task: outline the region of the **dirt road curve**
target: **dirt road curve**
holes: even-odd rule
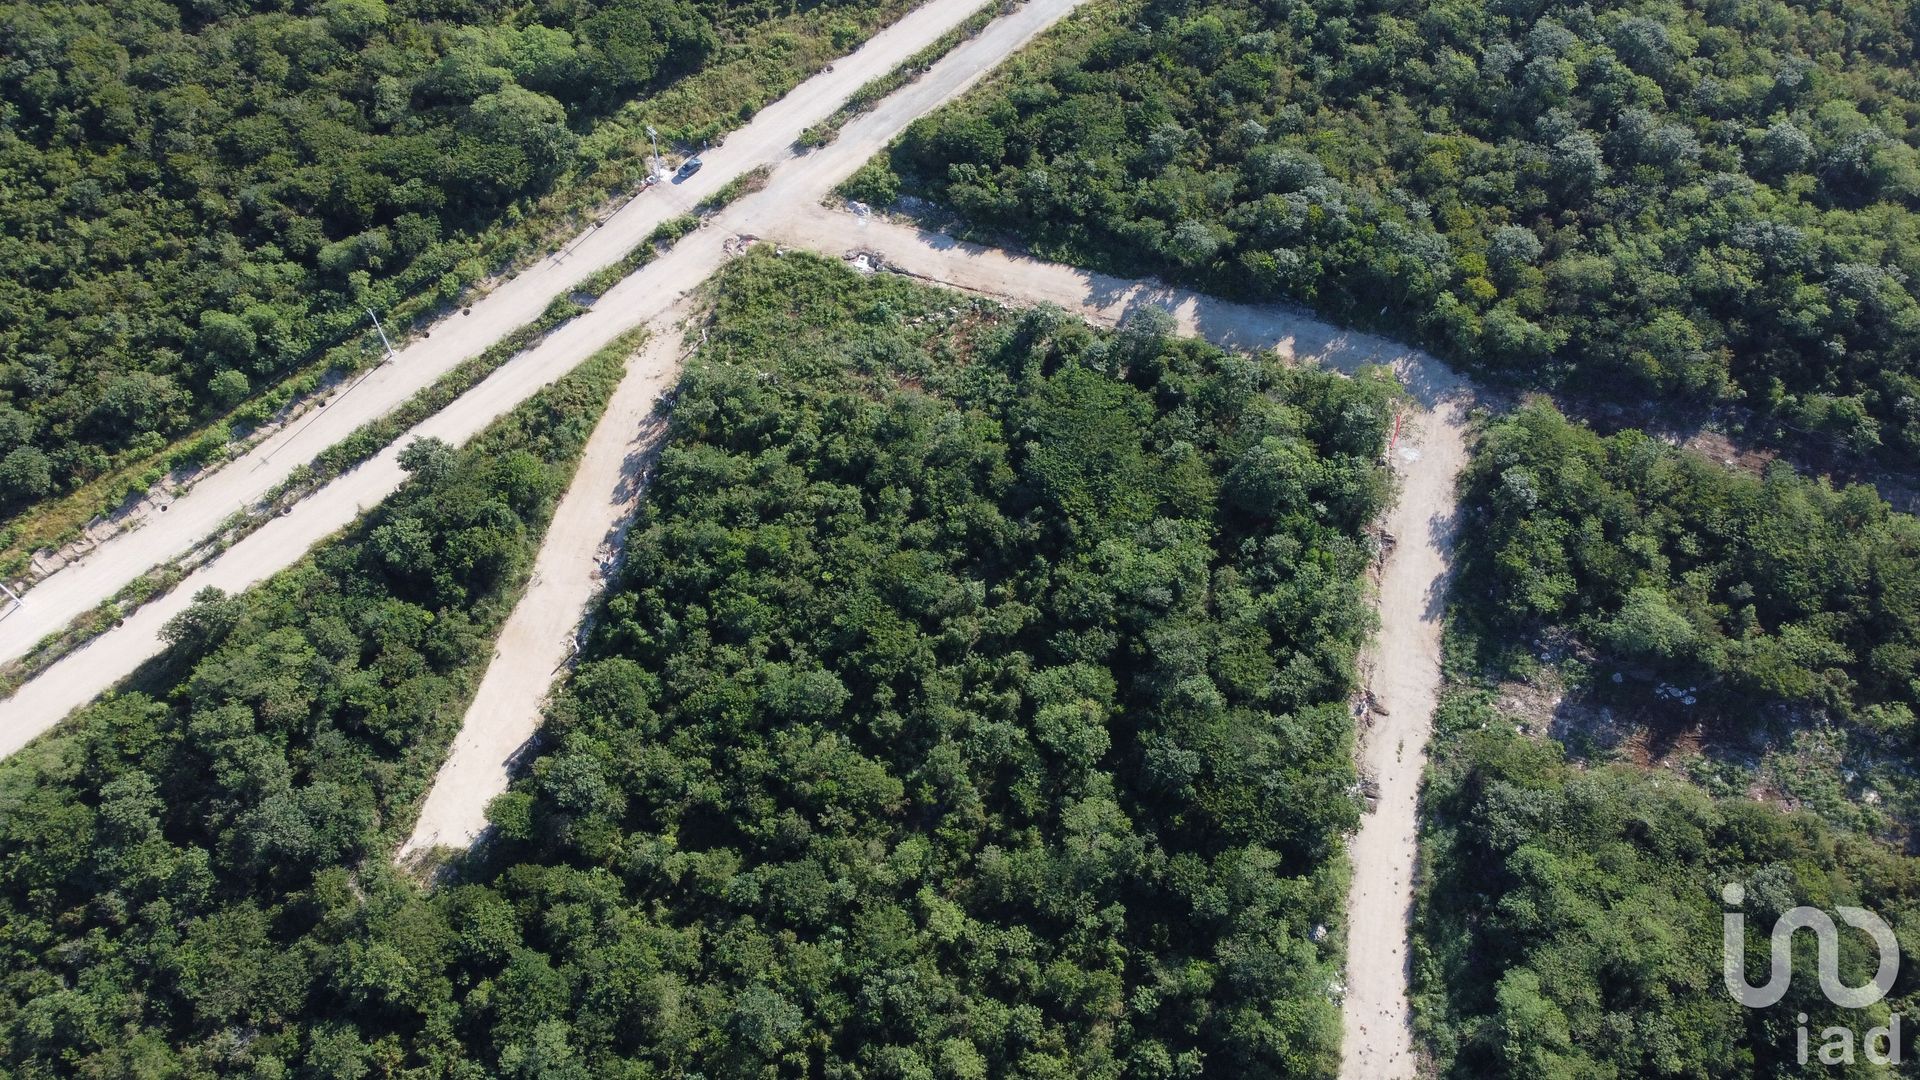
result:
[[[531,581],[501,632],[494,655],[409,837],[396,856],[401,861],[437,847],[466,848],[486,827],[486,804],[506,789],[515,759],[536,730],[550,685],[574,651],[577,627],[617,558],[653,456],[665,432],[665,417],[655,412],[660,397],[677,379],[683,348],[680,326],[688,309],[682,306],[656,322],[645,346],[628,362],[627,372],[585,446],[581,463],[554,515],[534,565]]]
[[[782,221],[762,234],[767,239],[837,255],[857,249],[880,253],[887,268],[1016,305],[1051,303],[1102,325],[1115,325],[1136,307],[1155,306],[1172,312],[1182,332],[1225,346],[1253,350],[1277,349],[1282,356],[1350,372],[1367,365],[1389,365],[1423,402],[1462,392],[1466,385],[1430,354],[1387,338],[1341,328],[1303,310],[1284,306],[1238,304],[1157,283],[1118,278],[954,240],[950,237],[875,218],[863,219],[842,213],[820,213]]]
[[[1400,540],[1384,566],[1380,595],[1381,630],[1371,654],[1377,675],[1372,689],[1387,711],[1362,741],[1362,760],[1381,785],[1379,805],[1354,839],[1343,1077],[1371,1079],[1414,1075],[1407,1011],[1405,948],[1415,854],[1417,797],[1439,677],[1439,614],[1448,560],[1454,479],[1464,462],[1467,385],[1430,355],[1380,337],[1347,331],[1297,311],[1225,302],[1185,290],[1123,280],[978,247],[891,223],[823,212],[790,216],[770,230],[767,238],[836,255],[854,248],[879,251],[889,265],[926,280],[1017,304],[1050,302],[1100,324],[1115,325],[1136,307],[1151,304],[1173,312],[1181,330],[1229,347],[1276,350],[1290,358],[1349,371],[1375,363],[1392,367],[1423,408],[1406,423],[1391,455],[1403,488],[1387,526]],[[511,760],[538,726],[540,705],[565,654],[571,629],[590,601],[599,570],[584,554],[617,530],[632,509],[632,460],[652,436],[633,419],[609,434],[609,420],[623,410],[617,401],[598,429],[541,554],[537,584],[517,607],[449,762],[445,766],[399,859],[439,846],[464,847],[483,829],[485,805],[506,786]],[[641,372],[658,370],[677,336],[658,332],[649,347],[659,359],[637,364],[619,393],[624,396]]]
[[[651,322],[658,332],[632,364],[592,441],[536,565],[537,581],[512,617],[452,756],[437,781],[406,850],[465,842],[479,828],[487,801],[504,786],[508,757],[536,727],[542,699],[599,577],[598,553],[633,505],[635,457],[648,447],[647,406],[678,369],[677,336],[664,327],[683,295],[724,261],[724,238],[745,233],[837,254],[856,248],[880,250],[890,264],[931,281],[1018,303],[1050,302],[1107,325],[1145,303],[1171,309],[1183,331],[1239,348],[1264,349],[1346,370],[1369,364],[1391,365],[1422,405],[1394,450],[1404,490],[1388,521],[1400,541],[1384,567],[1373,690],[1388,710],[1363,740],[1362,757],[1382,788],[1379,806],[1354,838],[1343,1078],[1401,1077],[1414,1075],[1406,999],[1405,935],[1412,894],[1417,795],[1439,677],[1439,620],[1450,548],[1453,481],[1463,461],[1467,387],[1430,356],[1388,340],[1338,329],[1298,311],[1225,303],[1182,290],[1115,279],[959,243],[914,229],[823,212],[819,199],[915,118],[948,99],[1077,5],[1081,0],[1030,0],[870,113],[849,124],[831,147],[778,165],[767,190],[741,200],[662,258],[611,289],[593,311],[563,328],[368,463],[301,502],[96,642],[56,665],[0,707],[0,757],[114,684],[159,648],[158,629],[201,586],[241,589],[286,566],[400,484],[397,450],[418,435],[435,435],[458,443],[625,330]],[[150,564],[189,548],[206,531],[170,527],[163,533],[179,545],[126,572],[139,558],[120,556],[109,575],[123,574],[77,613]],[[569,282],[622,253],[652,228],[647,224],[589,266],[579,252]],[[781,141],[830,111],[836,97],[789,117]],[[964,17],[968,4],[935,0],[901,25],[934,8],[955,8],[923,41]],[[718,182],[758,162],[721,170],[716,150],[703,174]],[[0,623],[0,656],[17,655],[15,630]],[[29,596],[29,608],[58,580],[84,577],[65,570]],[[872,63],[843,92],[892,66]],[[317,435],[311,447],[287,457],[306,457],[329,441]],[[504,319],[495,337],[526,320]],[[154,526],[132,535],[151,545]],[[99,572],[106,549],[86,560]],[[388,389],[387,408],[407,396]]]
[[[793,219],[770,234],[783,242],[826,250],[860,249],[880,252],[888,266],[942,284],[1016,303],[1049,302],[1109,326],[1145,303],[1172,310],[1182,331],[1230,347],[1279,350],[1284,356],[1349,371],[1371,363],[1391,366],[1422,408],[1407,420],[1390,456],[1402,490],[1386,522],[1397,543],[1384,564],[1378,601],[1381,629],[1371,649],[1374,693],[1385,709],[1362,737],[1361,762],[1381,786],[1376,811],[1366,816],[1350,850],[1354,873],[1349,901],[1348,966],[1343,1004],[1345,1080],[1377,1080],[1415,1076],[1407,992],[1406,941],[1416,860],[1417,804],[1431,719],[1440,686],[1441,615],[1451,551],[1455,480],[1464,463],[1470,386],[1429,354],[1373,335],[1347,331],[1300,312],[1224,302],[1181,289],[1118,279],[980,247],[889,222],[828,215]]]
[[[977,9],[978,0],[930,0],[869,40],[863,47],[798,87],[704,155],[705,167],[681,184],[663,184],[627,203],[599,227],[587,229],[565,247],[566,256],[542,259],[472,304],[471,313],[441,320],[310,423],[303,419],[210,476],[132,532],[121,534],[33,587],[23,606],[0,621],[0,661],[12,659],[108,598],[146,570],[191,551],[229,517],[253,504],[299,465],[369,421],[386,414],[457,365],[538,316],[550,302],[596,271],[618,260],[666,220],[682,213],[747,170],[787,159],[798,131],[829,116],[852,92],[934,41]],[[0,725],[11,727],[8,708],[0,707]]]
[[[975,9],[971,0],[933,0],[836,66],[833,97],[823,94],[812,79],[797,92],[809,103],[805,109],[787,107],[788,98],[762,111],[754,123],[708,154],[701,174],[714,186],[769,157],[777,162],[765,190],[741,199],[662,256],[610,289],[589,312],[563,326],[364,464],[321,489],[196,571],[170,593],[143,606],[121,625],[53,665],[0,705],[0,757],[5,757],[123,679],[161,647],[159,629],[204,586],[239,591],[292,564],[311,547],[390,494],[405,478],[397,463],[398,450],[419,436],[435,436],[457,445],[627,330],[655,321],[724,262],[727,236],[758,231],[764,223],[822,215],[820,200],[917,117],[958,94],[993,66],[1078,6],[1084,0],[1033,0],[995,22],[872,112],[848,124],[832,145],[795,159],[789,145],[802,128],[824,117],[851,91],[933,40]],[[181,509],[225,476],[279,471],[326,444],[316,436],[311,448],[261,461],[249,455],[204,482],[157,521],[105,544],[100,551],[51,577],[27,595],[27,602],[0,622],[0,659],[18,655],[41,637],[108,596],[146,567],[189,549],[232,510],[248,501],[188,512]],[[732,154],[727,150],[746,133],[764,153]],[[335,425],[343,402],[299,438]],[[644,224],[627,230],[636,243],[653,228]],[[783,132],[762,125],[770,117],[785,117]],[[501,320],[501,335],[522,323],[512,318]],[[601,264],[629,250],[623,242]],[[390,390],[389,408],[406,398]],[[332,434],[347,435],[358,421]],[[371,378],[354,395],[375,385]]]

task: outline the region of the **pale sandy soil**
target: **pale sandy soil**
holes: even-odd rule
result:
[[[821,214],[819,200],[916,118],[963,91],[988,70],[1079,5],[1082,0],[1031,0],[958,47],[928,72],[843,128],[835,143],[799,158],[790,144],[801,129],[827,116],[851,92],[923,47],[977,9],[971,0],[930,0],[824,74],[808,81],[706,155],[706,165],[675,198],[689,202],[759,164],[775,161],[766,189],[742,198],[656,260],[615,285],[585,314],[563,326],[367,462],[322,488],[190,575],[179,587],[143,606],[121,625],[68,655],[0,704],[0,757],[6,756],[130,674],[161,647],[159,629],[203,587],[241,590],[284,568],[394,490],[405,478],[396,461],[399,450],[417,437],[436,436],[458,445],[621,334],[657,319],[726,260],[730,234],[752,232],[769,222]],[[231,513],[258,498],[302,459],[398,404],[432,378],[415,378],[406,385],[376,382],[384,373],[415,370],[404,353],[314,423],[287,433],[312,445],[295,454],[273,439],[200,484],[158,520],[104,543],[97,552],[46,579],[0,622],[0,660],[20,655],[42,636],[105,599],[142,571],[190,549]],[[440,365],[436,375],[533,317],[550,299],[592,270],[616,260],[671,214],[639,209],[652,192],[621,212],[638,214],[622,227],[626,239],[608,246],[601,236],[587,236],[523,316],[496,307],[493,336]],[[472,336],[485,304],[507,292],[530,271],[445,323]],[[440,345],[456,334],[436,333],[420,345]]]
[[[549,304],[594,272],[621,259],[664,221],[686,212],[734,178],[759,166],[787,161],[797,132],[829,116],[852,92],[934,41],[977,9],[979,0],[931,0],[872,37],[862,48],[795,88],[704,155],[704,167],[681,184],[661,184],[631,200],[597,227],[587,228],[558,254],[520,272],[472,303],[469,314],[452,314],[400,349],[396,359],[372,372],[314,416],[293,423],[231,463],[205,477],[167,507],[39,582],[26,595],[26,602],[0,619],[0,661],[18,658],[39,641],[112,596],[145,571],[190,552],[234,514],[245,511],[302,464],[368,422],[385,415],[450,370],[538,316]],[[522,398],[556,375],[549,367],[530,373],[524,364],[511,381]],[[0,728],[14,729],[13,710],[0,705]],[[0,748],[11,738],[0,733]]]
[[[1350,1080],[1411,1077],[1417,1074],[1408,1012],[1406,942],[1416,860],[1417,804],[1432,716],[1440,686],[1440,634],[1451,547],[1455,480],[1465,461],[1469,385],[1429,354],[1376,336],[1348,331],[1297,310],[1231,303],[1163,285],[1122,280],[970,244],[891,221],[824,215],[794,218],[771,234],[778,241],[843,253],[854,250],[878,253],[888,266],[932,281],[1015,303],[1049,302],[1101,324],[1114,325],[1137,307],[1151,304],[1173,312],[1181,330],[1226,346],[1275,350],[1292,359],[1349,371],[1368,365],[1390,365],[1420,406],[1408,416],[1391,455],[1401,492],[1384,525],[1398,540],[1383,564],[1378,599],[1380,630],[1370,651],[1371,689],[1385,711],[1362,736],[1361,765],[1379,784],[1379,801],[1351,842],[1352,879],[1343,1017],[1345,1054],[1341,1076]]]
[[[494,655],[410,835],[396,857],[402,861],[439,847],[466,848],[484,831],[487,803],[506,789],[515,762],[536,731],[549,688],[576,649],[578,627],[620,555],[624,536],[667,423],[660,399],[677,378],[684,348],[679,324],[686,314],[683,306],[657,321],[646,344],[628,362],[627,372],[590,437],[568,491],[558,505],[535,562],[530,583],[501,632]]]
[[[1341,1076],[1353,1080],[1416,1076],[1408,1001],[1407,932],[1412,904],[1420,785],[1427,761],[1427,744],[1441,683],[1441,630],[1452,550],[1456,479],[1466,460],[1466,403],[1462,395],[1442,398],[1406,422],[1392,456],[1401,491],[1385,523],[1397,541],[1382,567],[1378,600],[1381,627],[1371,650],[1371,689],[1381,706],[1362,738],[1361,765],[1379,784],[1378,804],[1349,845],[1353,870],[1348,909],[1348,969],[1344,1002],[1345,1056]]]

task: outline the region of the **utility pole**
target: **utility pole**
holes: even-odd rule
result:
[[[652,144],[652,162],[651,175],[658,175],[660,168],[659,154],[657,143],[657,130],[650,124],[644,127]]]
[[[375,312],[370,308],[365,308],[373,322],[386,350],[386,357],[389,362],[395,358],[394,350]]]
[[[0,580],[0,588],[12,602],[5,614],[11,614],[12,611],[24,606],[24,599],[4,582]]]

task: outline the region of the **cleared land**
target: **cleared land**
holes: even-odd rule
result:
[[[1342,1076],[1356,1080],[1416,1076],[1408,992],[1407,932],[1413,906],[1420,787],[1427,765],[1427,748],[1442,682],[1440,662],[1444,607],[1452,560],[1455,483],[1467,459],[1464,395],[1450,394],[1430,402],[1430,409],[1407,420],[1390,454],[1401,491],[1387,518],[1387,529],[1397,540],[1381,571],[1378,604],[1380,627],[1371,656],[1370,688],[1379,705],[1361,739],[1361,771],[1378,783],[1377,804],[1349,845],[1353,870],[1348,907],[1348,972],[1343,1017],[1345,1031]]]
[[[1079,0],[1032,0],[947,56],[926,75],[847,127],[833,145],[796,160],[790,145],[800,129],[830,113],[840,99],[970,14],[969,4],[935,0],[943,17],[915,24],[910,41],[894,33],[919,16],[917,12],[828,73],[839,96],[831,98],[810,81],[709,154],[706,167],[693,178],[711,175],[713,188],[758,162],[744,151],[723,154],[751,130],[760,133],[748,140],[779,160],[765,190],[743,197],[673,249],[613,287],[589,310],[509,362],[457,402],[416,427],[365,464],[334,481],[196,571],[170,593],[145,605],[118,627],[53,665],[0,706],[0,757],[9,754],[130,674],[161,647],[160,628],[205,586],[235,592],[267,578],[396,489],[405,475],[396,462],[400,448],[419,437],[433,436],[458,444],[622,333],[656,320],[728,258],[730,233],[751,233],[763,223],[820,215],[819,200],[915,118],[962,92],[992,66],[1078,6]],[[271,463],[250,453],[205,483],[224,477],[254,494],[223,504],[204,486],[178,501],[161,520],[103,546],[101,551],[49,579],[0,625],[0,659],[18,656],[42,636],[105,599],[140,572],[190,549],[222,521],[273,486],[244,479],[249,469],[283,479],[300,455],[273,456]],[[589,270],[612,263],[652,231],[652,223],[643,223]],[[345,403],[322,418],[338,439],[359,425],[331,418]],[[786,117],[777,135],[759,126],[775,115]],[[181,506],[205,492],[209,500],[187,515]],[[854,60],[883,45],[878,55],[856,65]],[[394,393],[387,406],[405,400],[407,393]],[[504,319],[501,334],[520,323]],[[808,104],[786,108],[796,95]],[[405,369],[405,358],[383,370]],[[274,454],[272,442],[254,452]],[[359,415],[371,420],[385,408]],[[328,444],[316,437],[312,451]]]
[[[704,167],[678,184],[658,184],[564,246],[561,253],[521,272],[399,349],[395,359],[367,376],[313,419],[298,421],[211,475],[133,530],[108,539],[91,552],[40,582],[27,595],[27,602],[0,621],[0,662],[20,657],[42,638],[108,599],[147,570],[192,551],[234,514],[245,512],[314,455],[389,412],[458,365],[525,324],[596,271],[616,263],[664,222],[685,213],[740,175],[789,157],[796,133],[826,117],[870,79],[884,74],[978,10],[971,0],[930,0],[833,66],[805,82],[703,155]],[[506,380],[523,398],[560,373],[549,368],[532,370],[516,361],[520,368]],[[591,348],[570,354],[576,361],[591,353]],[[7,708],[7,728],[11,731],[14,709]],[[674,281],[674,277],[656,274],[654,281]]]
[[[503,629],[492,660],[410,835],[398,854],[401,861],[438,847],[467,847],[485,829],[487,804],[508,786],[513,764],[537,727],[543,703],[556,675],[575,653],[577,628],[619,557],[621,544],[643,489],[644,479],[666,429],[659,402],[678,372],[683,356],[678,310],[656,323],[648,341],[629,362],[629,369],[585,447],[578,470],[557,509],[535,563],[531,581]]]

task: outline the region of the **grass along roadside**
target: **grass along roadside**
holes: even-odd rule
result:
[[[772,173],[772,167],[762,164],[737,176],[696,205],[693,217],[700,218],[710,216],[723,209],[741,197],[764,189]]]
[[[714,63],[647,98],[630,102],[599,122],[583,139],[574,168],[545,194],[516,203],[487,231],[438,243],[394,277],[370,283],[360,301],[380,313],[397,345],[561,243],[629,197],[648,171],[647,125],[659,131],[663,149],[706,142],[742,125],[762,108],[914,7],[912,0],[878,0],[857,9],[810,9],[745,27],[720,27],[724,39]],[[358,307],[324,315],[315,336],[326,343],[312,360],[225,414],[171,442],[128,448],[97,477],[80,487],[31,507],[0,527],[0,580],[17,581],[31,573],[35,551],[57,550],[108,518],[131,508],[155,491],[184,492],[205,469],[246,451],[253,443],[322,404],[331,390],[380,361],[385,352]]]
[[[795,141],[795,146],[804,150],[816,149],[831,143],[846,124],[872,109],[887,96],[916,79],[956,47],[976,36],[996,18],[1011,11],[1020,0],[990,0],[963,22],[886,74],[870,81],[860,88],[827,119],[802,131]]]
[[[196,567],[214,558],[313,491],[373,456],[414,426],[448,406],[517,355],[586,310],[580,299],[595,300],[624,278],[653,261],[668,248],[739,197],[763,189],[771,169],[762,166],[737,177],[696,207],[696,213],[670,218],[616,262],[592,274],[566,296],[555,299],[538,319],[513,331],[480,354],[461,363],[387,415],[366,424],[296,469],[249,511],[233,514],[204,542],[187,554],[150,569],[62,631],[47,636],[25,655],[0,667],[0,700],[63,657],[113,627],[145,603],[168,592]],[[592,363],[613,349],[624,355],[640,346],[644,332],[637,330],[621,336],[587,362]]]
[[[343,1014],[332,975],[361,956],[391,956],[380,932],[398,906],[419,912],[427,901],[380,857],[406,830],[474,695],[505,620],[530,580],[536,550],[625,363],[612,356],[576,368],[497,420],[462,448],[423,462],[398,493],[292,565],[239,595],[195,605],[170,647],[119,692],[90,706],[0,766],[0,848],[9,867],[49,867],[51,874],[29,883],[15,874],[0,891],[0,921],[40,944],[7,952],[0,1005],[0,1073],[21,1076],[55,1060],[98,1075],[185,1074],[357,1076],[409,1066],[424,1074],[427,1049],[402,1039],[424,1026],[405,1013],[366,1041],[325,1041]],[[77,962],[115,1025],[55,1024],[47,1041],[20,1037],[32,1007]],[[90,840],[95,807],[128,790],[138,792],[144,845],[132,860]],[[222,1009],[243,998],[264,1002],[238,1053]],[[192,955],[179,964],[127,965],[155,940],[180,941]],[[433,562],[395,560],[392,539],[403,537]],[[137,894],[146,917],[136,925],[111,898]],[[58,832],[42,821],[87,819],[84,829]],[[205,958],[213,978],[178,975]],[[252,976],[267,970],[277,979],[270,991]],[[395,1014],[381,1005],[368,1028]]]
[[[249,511],[231,515],[216,532],[191,552],[147,571],[62,631],[47,636],[25,655],[0,667],[0,698],[4,698],[65,656],[109,630],[142,605],[167,593],[196,568],[210,561],[320,487],[378,453],[412,427],[446,407],[511,359],[587,309],[569,297],[557,298],[539,319],[516,330],[481,354],[462,363],[388,415],[367,424],[302,465]],[[591,295],[598,296],[625,275],[651,261],[663,247],[686,231],[683,218],[665,224],[619,263],[594,276]],[[643,342],[645,330],[635,330],[619,337],[585,361],[582,367],[624,357]],[[573,296],[589,293],[585,286]]]

